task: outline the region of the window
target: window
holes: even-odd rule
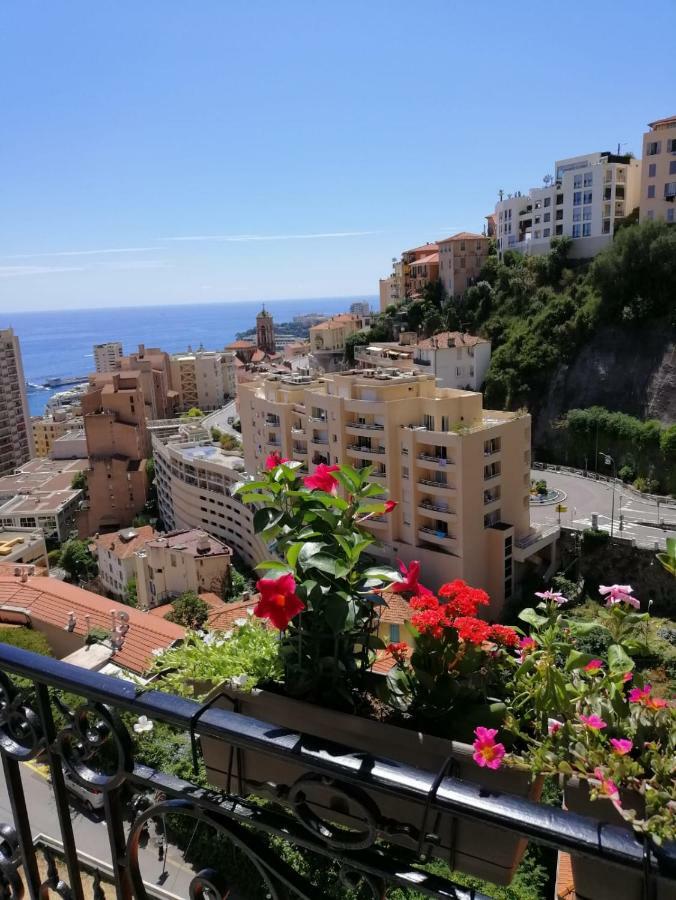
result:
[[[557,210],[556,213],[556,221],[560,221],[563,220],[563,210]]]
[[[591,223],[584,223],[583,226],[582,233],[583,237],[589,237],[591,234]]]
[[[581,210],[578,209],[573,211],[573,222],[580,222],[581,220]]]
[[[560,223],[559,225],[556,225],[555,232],[556,235],[559,236],[563,234],[563,227]]]
[[[584,174],[584,179],[583,181],[584,187],[591,187],[593,182],[593,173],[589,172]]]
[[[649,185],[647,191],[647,195],[648,199],[656,198],[655,197],[655,185]]]
[[[610,233],[610,219],[604,219],[602,225],[602,233],[606,234]]]
[[[583,220],[586,221],[591,221],[592,217],[592,206],[588,206],[583,208]]]
[[[573,204],[576,205],[580,205],[582,202],[582,191],[578,191],[574,193],[573,198]]]
[[[651,177],[655,177],[656,175],[656,164],[652,163],[648,165],[648,176]]]
[[[435,426],[434,416],[427,414],[423,415],[423,425],[427,430],[434,431],[434,424]]]
[[[572,227],[572,237],[575,238],[579,238],[581,235],[581,226],[578,224],[574,224]]]
[[[443,415],[441,418],[441,432],[448,432],[450,425],[449,416]]]
[[[582,175],[575,175],[574,177],[574,181],[573,185],[574,189],[578,189],[582,187]]]
[[[623,185],[618,185],[616,186],[615,195],[616,199],[624,199],[625,197],[625,189]]]
[[[543,236],[544,238],[548,238],[550,237],[551,229],[549,228],[545,228],[543,231]]]
[[[583,196],[583,200],[584,204],[591,204],[592,202],[592,192],[590,191],[585,191]]]
[[[672,139],[668,139],[667,142],[667,152],[672,153],[676,153],[676,138]]]
[[[545,214],[544,212],[543,220],[545,223],[550,222],[551,218],[551,214],[550,212],[546,212]]]
[[[671,208],[667,210],[666,218],[667,222],[673,223],[675,220],[674,211],[675,213],[674,208]]]
[[[541,220],[541,217],[539,216],[535,216],[534,223],[535,224],[539,224]]]
[[[669,174],[676,174],[676,160],[672,160],[669,164]]]
[[[647,213],[647,219],[650,220],[654,220],[654,216],[655,216],[654,210],[648,210]]]
[[[564,198],[564,194],[559,192],[556,196],[556,204],[559,205],[563,204]]]
[[[544,204],[543,204],[545,208],[549,207],[551,204],[551,197],[545,197],[544,200]]]
[[[665,183],[664,194],[664,198],[672,198],[676,197],[676,182]]]
[[[656,141],[654,142],[648,142],[646,149],[646,155],[649,156],[656,155],[660,153],[661,141]]]
[[[391,643],[396,643],[400,641],[400,628],[399,624],[390,624],[390,630],[389,639]]]

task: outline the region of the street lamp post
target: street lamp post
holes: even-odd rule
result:
[[[614,519],[615,497],[615,484],[617,476],[616,473],[616,465],[614,459],[608,454],[600,451],[598,455],[602,457],[606,465],[612,465],[613,469],[612,499],[611,506],[611,513],[610,536],[612,540],[614,530]]]

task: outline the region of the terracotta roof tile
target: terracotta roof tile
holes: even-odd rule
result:
[[[382,595],[387,605],[380,608],[380,622],[387,624],[403,624],[409,621],[412,614],[411,608],[407,601],[402,598],[400,594],[385,590]]]
[[[429,338],[420,340],[416,343],[418,347],[426,349],[445,348],[449,346],[449,340],[452,347],[466,347],[475,346],[482,343],[487,343],[486,340],[480,337],[456,331],[452,332],[446,331],[434,335]]]
[[[485,235],[478,233],[474,233],[463,231],[441,240],[438,242],[439,244],[457,240],[476,240],[480,239],[489,241],[489,238]]]
[[[129,630],[126,635],[121,649],[115,652],[112,660],[121,667],[138,674],[145,672],[153,661],[152,650],[167,648],[184,637],[186,630],[182,627],[53,578],[29,577],[25,583],[13,576],[5,575],[0,568],[0,607],[4,605],[27,609],[38,631],[40,623],[65,629],[70,611],[75,614],[76,622],[74,632],[84,637],[87,632],[86,614],[90,617],[90,626],[97,626],[111,630],[111,611],[128,613],[129,618]],[[3,612],[0,608],[0,622]]]
[[[92,541],[94,547],[108,550],[119,559],[126,559],[142,548],[149,541],[155,537],[156,533],[153,527],[148,525],[135,528],[130,528],[108,534],[101,535]],[[135,533],[131,539],[126,540],[121,536],[131,532]]]

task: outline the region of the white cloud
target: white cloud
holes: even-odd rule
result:
[[[89,256],[109,254],[149,252],[159,251],[159,247],[128,247],[124,248],[113,248],[86,250],[74,250],[53,252],[37,253],[18,254],[0,257],[3,259],[25,259],[49,257],[60,257]]]
[[[67,272],[80,272],[85,271],[85,267],[69,266],[0,266],[0,278],[7,278],[51,274]]]
[[[168,267],[168,263],[163,260],[131,260],[127,261],[96,263],[91,267],[97,269],[118,270],[132,270],[155,269],[159,269]]]
[[[302,234],[260,235],[251,234],[229,235],[196,235],[167,237],[160,240],[180,242],[196,242],[200,241],[231,242],[274,241],[338,238],[361,236],[377,234],[377,231],[351,231],[347,232],[314,233]]]

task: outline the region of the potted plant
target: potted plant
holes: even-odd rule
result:
[[[524,771],[500,768],[500,756],[492,756],[483,740],[507,713],[502,697],[519,634],[504,626],[491,626],[476,617],[479,607],[488,603],[487,595],[458,581],[444,587],[437,598],[419,583],[417,562],[398,571],[370,565],[366,554],[374,539],[364,526],[372,515],[389,515],[397,504],[382,499],[382,486],[368,483],[369,469],[319,465],[313,474],[300,479],[297,465],[272,455],[263,476],[243,484],[239,491],[243,501],[255,504],[254,524],[278,558],[260,564],[265,576],[256,584],[261,596],[254,613],[279,631],[279,651],[283,672],[281,680],[258,684],[254,691],[239,690],[240,681],[222,684],[211,696],[213,703],[321,739],[350,745],[360,751],[481,783],[488,789],[537,797],[540,784]],[[500,883],[509,883],[526,843],[497,829],[444,816],[440,822],[428,821],[425,807],[374,791],[372,797],[379,811],[379,837],[444,858],[452,867]],[[209,778],[218,787],[285,800],[304,771],[300,765],[249,751],[236,751],[215,740],[203,739],[202,747]],[[386,648],[376,632],[388,589],[411,598],[419,644],[412,654],[399,643]],[[353,805],[338,783],[316,783],[306,800],[323,820],[353,830],[363,829],[363,811]],[[377,686],[370,669],[377,655],[389,654],[393,668],[386,685]],[[409,826],[388,829],[388,820]]]
[[[581,622],[567,616],[563,609],[568,601],[557,591],[542,592],[539,607],[521,612],[521,619],[530,625],[529,634],[520,640],[520,663],[514,677],[513,694],[504,727],[513,742],[513,750],[505,755],[505,765],[523,767],[540,775],[560,774],[565,781],[564,798],[567,809],[635,830],[646,840],[657,857],[662,841],[676,839],[676,709],[670,700],[658,696],[635,669],[631,655],[644,649],[648,614],[639,612],[640,605],[630,586],[614,585],[599,588],[606,602],[593,622]],[[595,861],[572,857],[576,896],[582,900],[638,900],[643,897],[643,878]],[[593,630],[599,630],[609,644],[606,654],[595,656],[577,648],[578,641]],[[667,899],[667,884],[658,879],[658,897]]]

